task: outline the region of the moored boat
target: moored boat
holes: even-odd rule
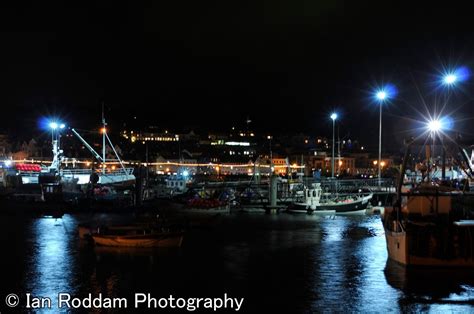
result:
[[[389,258],[405,266],[440,267],[474,267],[474,216],[469,207],[464,206],[464,201],[467,196],[463,191],[456,190],[456,188],[429,181],[424,182],[407,192],[401,193],[402,180],[399,181],[396,204],[391,208],[386,208],[383,217],[383,222]],[[408,145],[400,177],[403,178],[409,153]]]
[[[303,213],[326,214],[353,214],[364,213],[371,198],[372,198],[372,194],[366,195],[352,195],[341,197],[336,196],[334,199],[322,200],[321,196],[322,194],[320,183],[315,183],[312,188],[305,189],[303,201],[293,203],[288,207],[287,211],[291,213]]]
[[[92,237],[93,240],[96,245],[104,246],[123,247],[141,247],[145,248],[158,247],[180,247],[182,243],[183,239],[183,233],[181,232],[170,233],[166,232],[162,232],[158,233],[155,233],[139,235],[109,235],[93,234]]]

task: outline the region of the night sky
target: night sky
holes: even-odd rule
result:
[[[443,69],[461,65],[474,69],[474,25],[469,7],[453,1],[436,4],[431,2],[373,1],[269,1],[255,0],[248,3],[240,1],[167,1],[131,2],[127,5],[117,2],[71,3],[36,2],[33,7],[12,2],[0,4],[0,72],[2,115],[1,129],[20,135],[38,131],[37,122],[41,116],[60,116],[71,126],[90,129],[100,122],[101,103],[105,102],[112,127],[120,128],[122,123],[136,116],[140,123],[175,129],[191,128],[225,130],[232,125],[243,126],[246,116],[250,117],[255,130],[268,130],[274,132],[303,132],[330,136],[331,132],[330,111],[337,109],[341,117],[340,123],[341,133],[366,141],[368,146],[377,146],[378,108],[370,97],[371,89],[385,82],[391,82],[398,87],[397,97],[384,108],[384,141],[402,137],[413,125],[407,118],[422,119],[416,110],[426,113],[419,96],[423,96],[429,107],[438,102],[435,91],[437,76]],[[473,112],[470,93],[474,81],[472,77],[454,90],[446,111],[456,110],[452,115],[459,131],[468,134]]]

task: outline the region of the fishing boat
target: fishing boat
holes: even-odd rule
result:
[[[452,186],[431,181],[428,179],[408,191],[402,192],[403,180],[399,179],[397,190],[397,200],[394,206],[386,209],[382,219],[384,228],[389,259],[406,266],[453,267],[474,267],[474,215],[469,207],[463,205],[470,196]],[[400,178],[404,177],[406,167],[410,149],[413,140],[407,146],[401,172]],[[468,173],[472,174],[472,168]]]
[[[299,202],[295,202],[288,207],[287,211],[291,213],[304,213],[327,214],[359,214],[364,213],[373,194],[363,195],[336,196],[331,199],[322,199],[322,191],[320,183],[315,183],[311,188],[305,189],[303,201]]]
[[[163,232],[161,233],[155,233],[140,235],[109,235],[93,234],[92,238],[95,244],[101,246],[126,247],[141,247],[145,248],[158,247],[180,247],[182,243],[183,239],[183,233],[173,233]]]

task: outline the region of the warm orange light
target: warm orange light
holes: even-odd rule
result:
[[[113,169],[111,170],[115,170],[116,168],[116,166],[114,164],[111,168]]]
[[[381,165],[380,163],[381,167],[384,167],[386,163],[384,162],[386,161],[381,161]]]
[[[105,127],[104,127],[100,129],[100,133],[103,134],[107,132],[105,131],[107,131]]]
[[[344,163],[342,161],[339,161],[339,166],[340,166]]]
[[[218,173],[220,169],[218,165],[216,168],[215,168]]]
[[[374,160],[373,163],[375,165],[377,165],[378,161],[376,160]]]

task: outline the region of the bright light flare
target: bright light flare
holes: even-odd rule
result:
[[[384,91],[379,91],[379,93],[378,91],[376,95],[377,99],[378,99],[382,101],[386,99],[387,95],[388,94]]]
[[[442,84],[448,87],[450,86],[454,86],[459,83],[465,81],[469,78],[470,74],[469,68],[465,67],[460,67],[453,70],[444,72],[441,79],[442,83]]]
[[[442,130],[443,128],[442,122],[441,121],[436,119],[437,120],[432,120],[427,123],[427,127],[430,132],[438,132]]]
[[[330,116],[330,117],[333,121],[337,119],[338,117],[337,113],[332,113]]]
[[[446,85],[450,85],[455,83],[457,79],[457,76],[453,74],[449,74],[444,77],[443,81]]]
[[[379,88],[374,91],[373,96],[377,102],[382,103],[388,101],[396,96],[397,92],[397,90],[395,86],[391,84],[386,84],[386,85]]]
[[[184,177],[188,177],[189,176],[189,172],[186,170],[184,170],[182,174]]]
[[[49,127],[54,130],[55,130],[59,127],[58,123],[54,122],[50,122],[52,123],[49,123]]]

